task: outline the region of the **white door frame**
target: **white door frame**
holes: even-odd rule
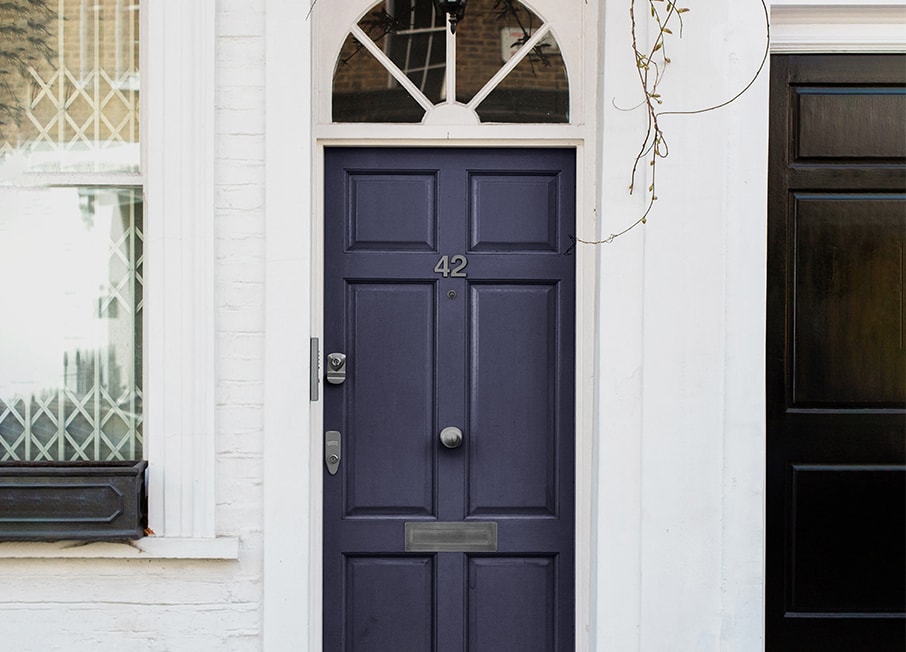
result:
[[[576,312],[575,359],[576,365],[575,424],[576,582],[576,650],[590,649],[588,637],[592,614],[591,609],[593,532],[592,489],[595,406],[595,387],[594,378],[597,276],[597,251],[593,248],[580,248],[573,253],[576,259]],[[377,148],[386,147],[433,147],[529,148],[550,147],[574,148],[576,153],[577,230],[587,233],[594,227],[587,220],[593,211],[579,209],[589,186],[584,173],[589,153],[583,142],[574,139],[528,140],[505,139],[457,140],[433,138],[412,142],[376,139],[335,140],[324,138],[316,141],[312,173],[313,187],[324,188],[323,160],[325,147],[351,145]],[[310,494],[318,497],[310,515],[309,548],[309,567],[311,575],[308,603],[314,615],[311,624],[313,642],[321,640],[321,604],[322,526],[323,438],[317,435],[323,432],[323,402],[311,403],[310,430],[311,434]],[[314,197],[316,219],[312,219],[311,310],[311,334],[323,341],[323,284],[324,280],[323,231],[323,192]]]

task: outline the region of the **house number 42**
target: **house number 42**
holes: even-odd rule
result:
[[[467,273],[464,271],[468,264],[467,256],[459,255],[450,256],[444,255],[439,259],[434,268],[434,272],[441,274],[445,278],[449,277],[462,278],[467,277]]]

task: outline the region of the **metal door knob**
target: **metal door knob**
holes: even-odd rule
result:
[[[463,441],[463,433],[458,427],[445,427],[440,434],[440,441],[446,448],[453,449],[460,447]]]

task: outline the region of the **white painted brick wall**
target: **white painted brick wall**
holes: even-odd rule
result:
[[[262,453],[264,374],[264,166],[265,0],[217,0],[215,179],[216,420],[216,519],[218,535],[241,537],[240,561],[0,559],[0,648],[9,652],[56,651],[240,652],[261,649],[262,511]]]

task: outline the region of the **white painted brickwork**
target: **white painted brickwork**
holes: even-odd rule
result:
[[[166,652],[238,652],[261,649],[262,537],[262,450],[264,375],[264,50],[265,0],[218,0],[216,57],[215,190],[216,413],[216,526],[218,536],[240,537],[239,561],[44,559],[0,559],[0,647],[9,652],[131,651]]]

